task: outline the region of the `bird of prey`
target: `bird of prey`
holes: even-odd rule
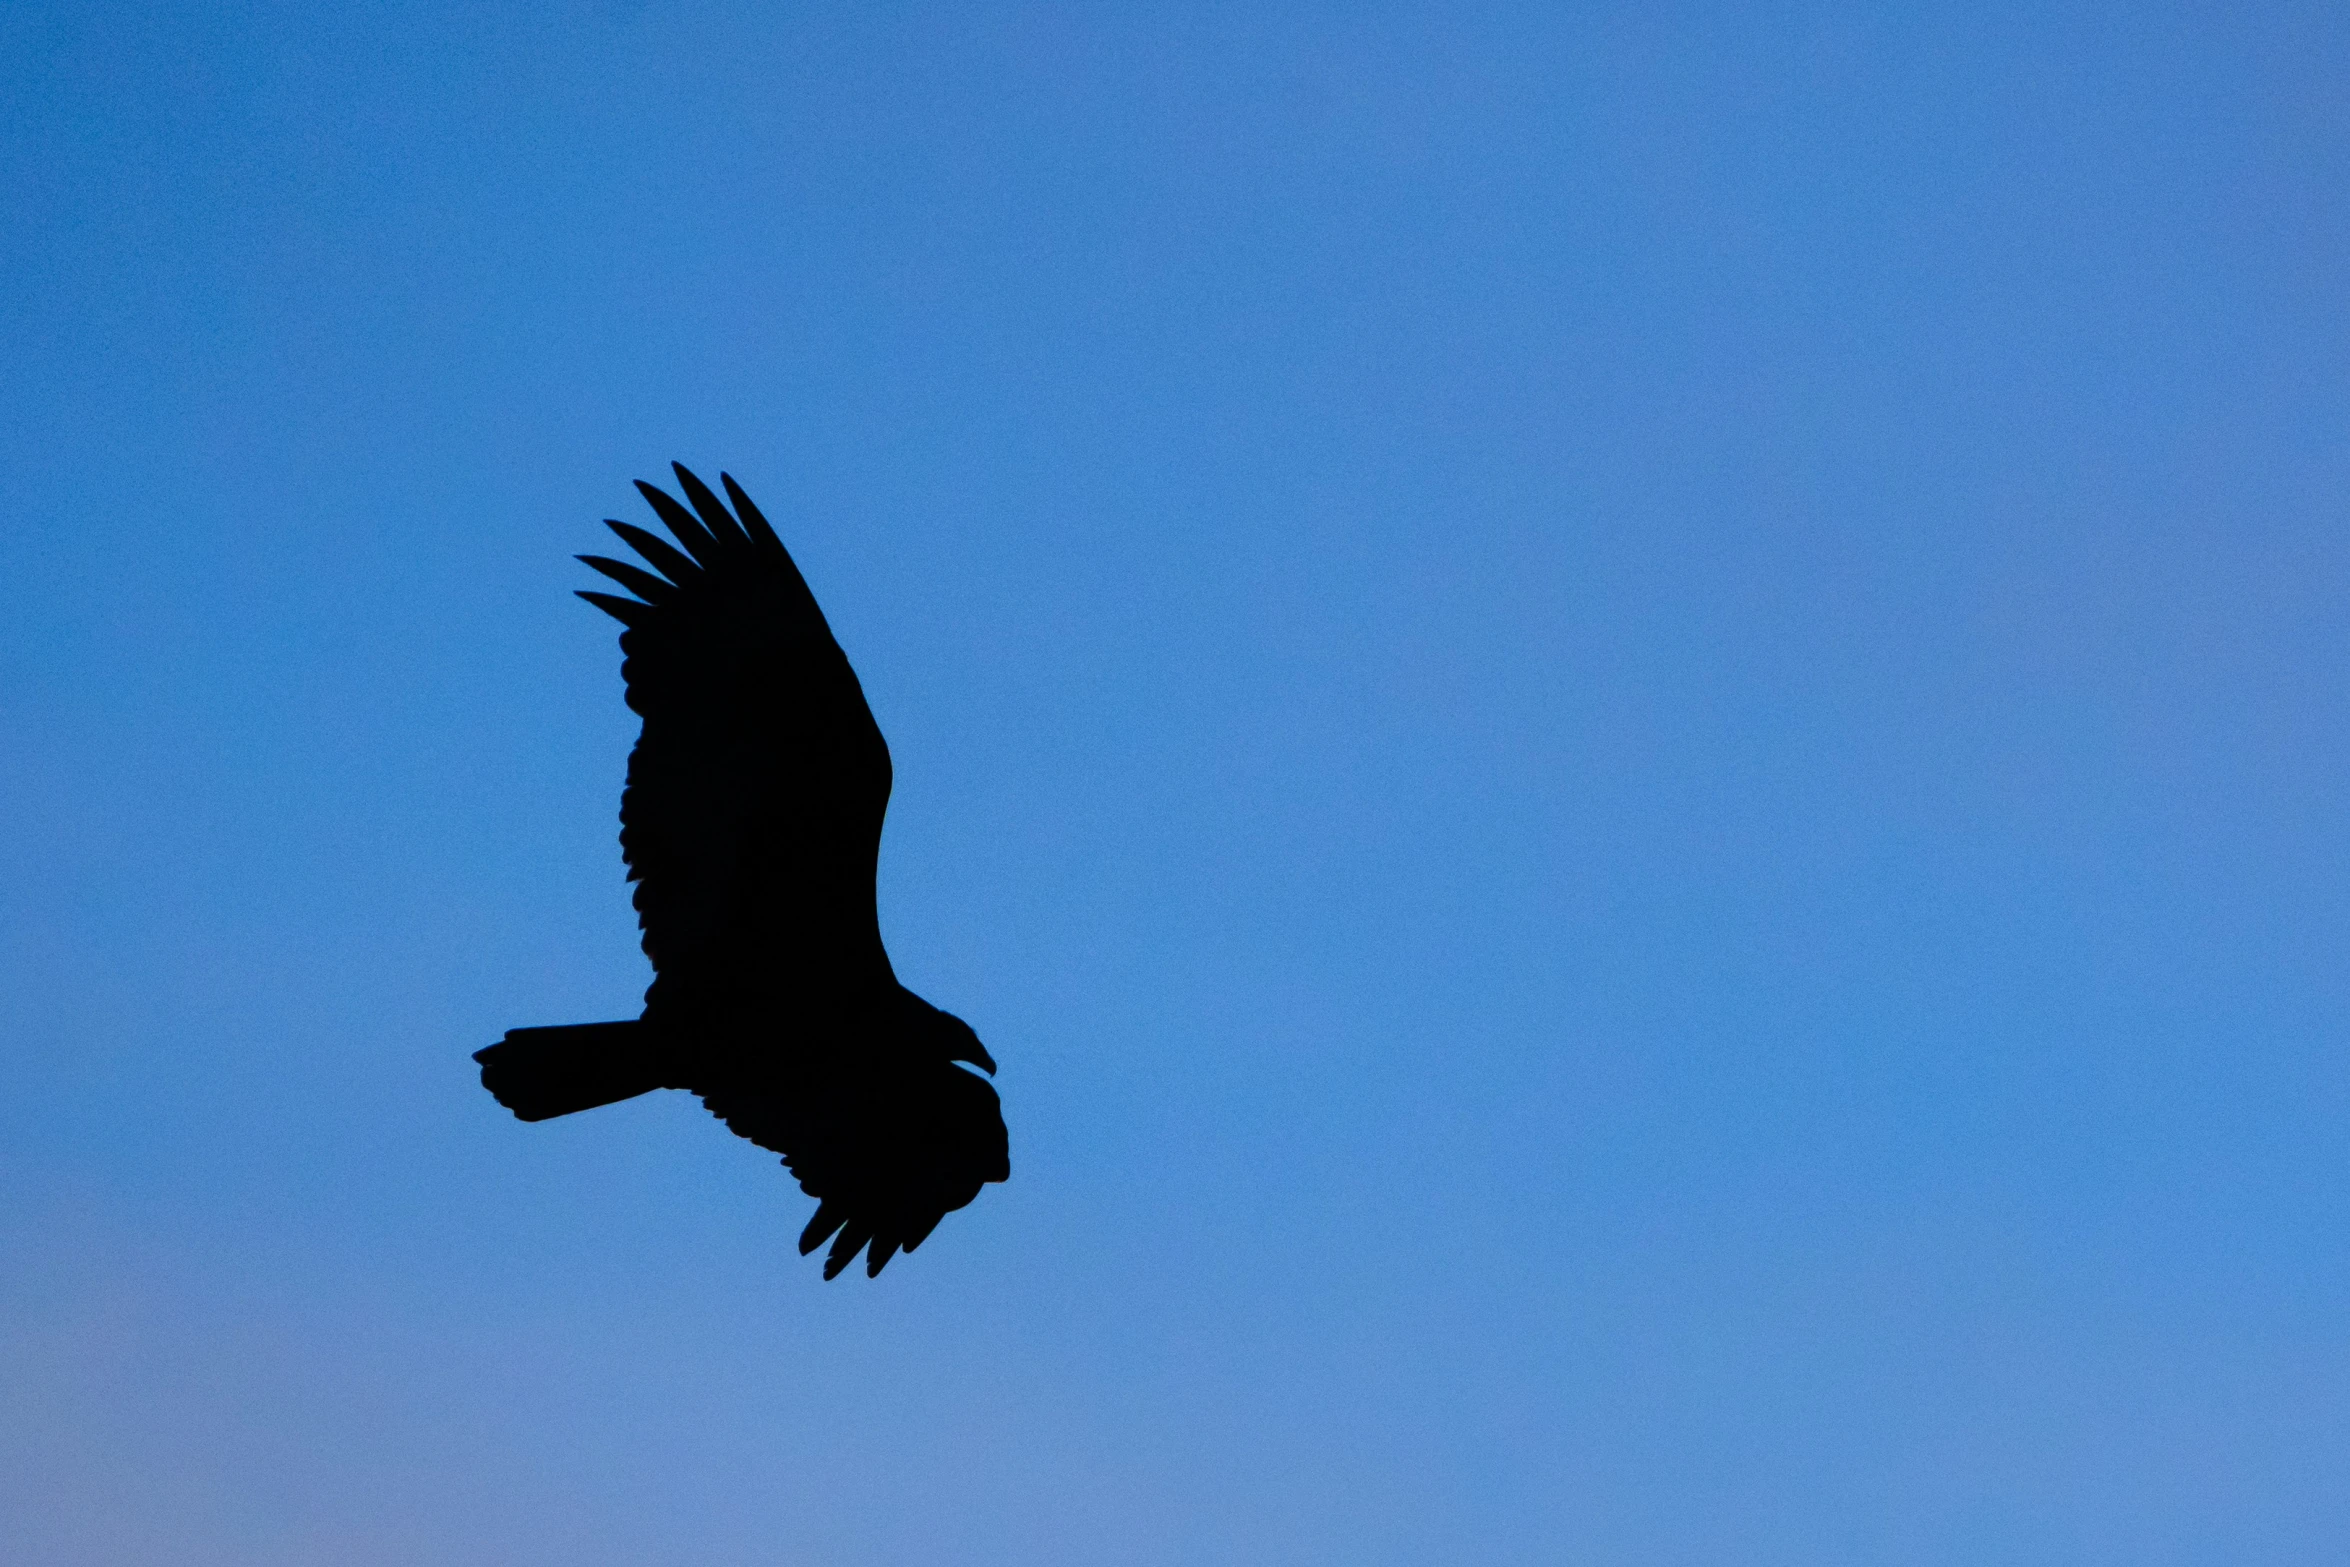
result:
[[[513,1030],[477,1055],[484,1087],[525,1122],[547,1119],[665,1088],[689,1089],[737,1134],[779,1155],[818,1206],[799,1241],[802,1255],[831,1239],[823,1276],[831,1280],[863,1250],[869,1277],[1009,1170],[1007,1135],[991,1077],[996,1065],[971,1028],[899,984],[883,946],[876,910],[875,866],[892,777],[891,758],[855,675],[797,567],[768,522],[730,475],[720,476],[733,510],[681,464],[672,466],[688,507],[652,484],[636,485],[676,543],[614,519],[607,525],[653,569],[591,555],[578,558],[635,595],[579,594],[620,621],[626,703],[644,720],[622,792],[620,838],[653,978],[638,1019]]]

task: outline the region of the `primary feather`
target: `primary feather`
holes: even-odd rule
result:
[[[608,524],[653,570],[593,555],[579,558],[638,597],[584,591],[579,595],[620,620],[626,702],[644,720],[621,801],[621,842],[654,980],[636,1022],[518,1030],[479,1054],[485,1086],[526,1120],[572,1112],[661,1086],[690,1089],[736,1133],[779,1154],[819,1206],[800,1242],[804,1254],[830,1238],[827,1279],[864,1251],[869,1274],[925,1238],[945,1214],[970,1202],[983,1184],[1008,1178],[1007,1140],[995,1089],[962,1062],[992,1074],[996,1067],[969,1027],[899,985],[880,938],[873,879],[892,777],[889,753],[854,674],[800,573],[771,527],[730,476],[720,476],[732,509],[681,465],[674,468],[685,503],[646,483],[637,486],[678,545],[617,520]]]

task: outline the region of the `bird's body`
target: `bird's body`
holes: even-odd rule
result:
[[[889,754],[854,673],[790,557],[749,498],[723,474],[732,512],[687,470],[675,469],[692,511],[655,487],[638,485],[682,548],[618,521],[609,525],[662,575],[596,556],[581,559],[640,596],[582,593],[627,626],[621,638],[628,705],[645,720],[623,791],[621,840],[654,978],[640,1020],[514,1031],[478,1055],[487,1088],[526,1121],[573,1112],[664,1086],[691,1090],[736,1133],[781,1155],[819,1206],[800,1243],[803,1253],[832,1237],[828,1279],[864,1248],[871,1274],[1008,1171],[1007,1139],[993,1086],[960,1063],[996,1070],[971,1029],[899,985],[880,938],[873,877],[892,777]]]

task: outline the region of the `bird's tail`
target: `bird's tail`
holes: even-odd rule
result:
[[[485,1089],[523,1121],[537,1121],[609,1104],[664,1086],[658,1054],[641,1019],[509,1030],[502,1041],[475,1053]]]

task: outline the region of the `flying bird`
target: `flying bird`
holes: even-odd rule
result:
[[[898,983],[879,931],[874,873],[892,778],[890,754],[856,677],[800,572],[766,519],[730,476],[720,474],[732,510],[683,465],[672,465],[687,505],[646,482],[636,485],[676,543],[615,519],[606,524],[652,569],[595,555],[577,558],[634,595],[579,594],[620,621],[626,704],[644,720],[622,793],[620,839],[653,979],[638,1019],[514,1030],[476,1055],[484,1087],[525,1122],[572,1114],[664,1087],[691,1091],[735,1133],[778,1155],[818,1205],[799,1242],[802,1255],[831,1240],[823,1275],[833,1279],[863,1250],[869,1277],[1010,1170],[993,1060],[970,1027]]]

